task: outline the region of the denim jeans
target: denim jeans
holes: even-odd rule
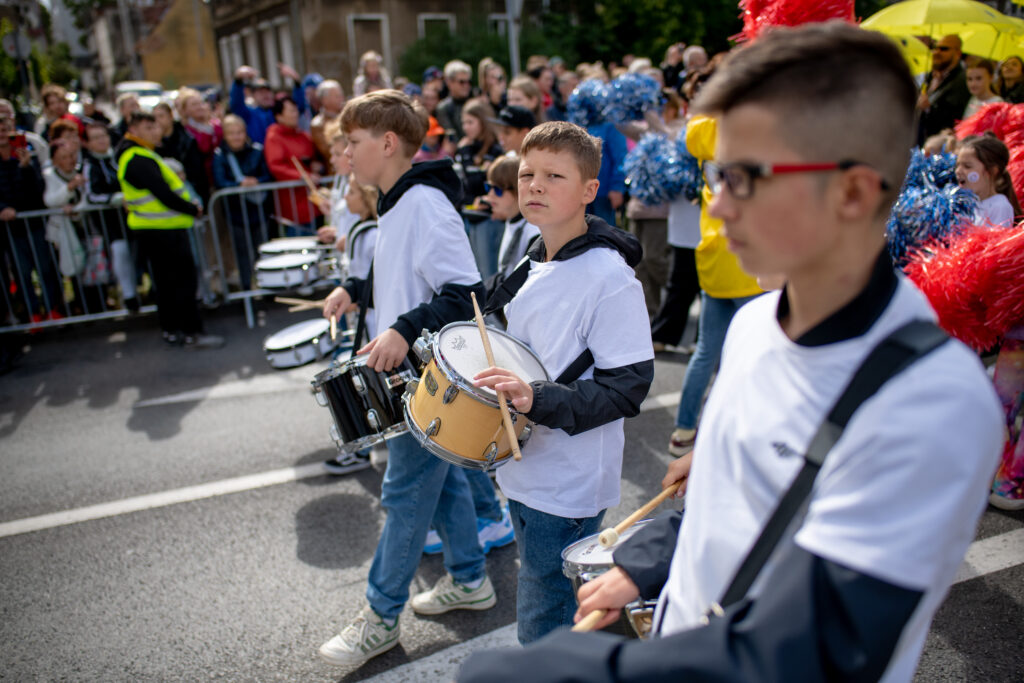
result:
[[[469,487],[462,469],[444,462],[423,449],[410,434],[405,434],[387,441],[388,461],[382,485],[381,503],[387,515],[370,570],[366,595],[371,606],[381,617],[394,618],[400,614],[409,596],[409,587],[421,558],[428,528],[432,521],[442,540],[445,568],[458,583],[469,583],[485,576],[485,558],[477,536],[476,519]]]
[[[729,299],[711,297],[702,291],[699,321],[699,331],[695,352],[687,366],[682,386],[681,397],[676,420],[676,428],[695,429],[701,409],[702,401],[714,370],[720,359],[725,335],[732,318],[740,307],[754,298],[754,296]]]
[[[593,517],[578,519],[565,518],[541,512],[514,500],[509,500],[510,515],[520,554],[521,565],[518,576],[517,611],[519,643],[525,645],[539,639],[563,625],[571,625],[577,604],[571,581],[563,574],[561,552],[565,547],[582,538],[599,533],[604,511]]]
[[[503,237],[505,225],[504,221],[493,219],[488,219],[474,223],[464,218],[465,226],[475,260],[483,281],[497,273],[500,245]]]
[[[598,216],[607,222],[611,226],[616,226],[617,212],[612,206],[610,200],[607,195],[596,197],[594,201],[586,207],[586,213]]]
[[[464,473],[468,481],[471,491],[476,517],[493,521],[501,521],[503,514],[501,504],[496,494],[494,485],[487,473],[481,470],[472,470],[466,469]]]

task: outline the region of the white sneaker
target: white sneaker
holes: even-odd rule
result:
[[[486,555],[493,548],[504,547],[514,542],[515,538],[509,515],[507,504],[502,509],[502,519],[498,521],[483,519],[477,520],[479,542]]]
[[[672,433],[668,449],[669,453],[674,456],[679,457],[692,450],[696,435],[696,429],[692,429],[676,428]]]
[[[431,590],[417,595],[413,597],[410,604],[416,613],[426,615],[432,615],[441,614],[455,609],[484,610],[492,607],[497,603],[494,590],[489,578],[485,577],[480,586],[475,589],[456,583],[452,577],[446,573]]]
[[[336,666],[360,666],[371,658],[383,653],[397,645],[400,631],[398,621],[391,627],[386,626],[381,619],[368,604],[360,612],[358,616],[337,635],[319,647],[319,656],[329,664]]]

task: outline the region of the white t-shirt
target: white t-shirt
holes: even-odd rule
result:
[[[348,178],[338,175],[335,180],[329,193],[330,211],[328,224],[336,228],[338,236],[346,235],[351,227],[360,220],[360,216],[350,211],[344,198],[348,188]]]
[[[540,233],[539,228],[521,217],[513,223],[510,219],[505,222],[505,228],[498,252],[499,256],[499,268],[502,263],[506,264],[503,275],[508,277],[522,259],[531,240]],[[512,241],[515,233],[521,226],[522,232],[518,242],[513,246]],[[505,254],[511,245],[515,248],[511,254]]]
[[[509,334],[532,347],[553,381],[587,348],[596,360],[580,379],[592,379],[594,366],[609,369],[653,359],[653,350],[642,288],[623,258],[615,249],[598,247],[566,260],[543,262],[532,261],[526,282],[505,309]],[[523,449],[522,460],[509,462],[497,470],[497,480],[505,495],[539,511],[567,518],[588,518],[619,502],[622,454],[624,442],[623,419],[571,436],[563,430],[534,425],[532,436]]]
[[[348,274],[353,277],[365,279],[368,275],[370,267],[373,261],[378,230],[376,220],[369,219],[371,225],[363,226],[353,240],[352,229],[349,230],[346,245],[346,253],[348,260]]]
[[[1008,228],[1014,226],[1014,213],[1012,205],[1005,195],[996,193],[980,202],[976,214],[977,221],[981,224]]]
[[[932,616],[946,594],[973,536],[1003,444],[1001,408],[977,356],[959,342],[949,341],[896,376],[856,412],[819,472],[806,516],[795,535],[796,544],[811,553],[889,583],[925,594],[904,630],[882,681],[911,681]],[[773,291],[738,310],[725,339],[721,367],[705,408],[686,495],[686,509],[659,609],[664,611],[663,634],[694,628],[709,605],[720,597],[781,496],[796,475],[813,434],[864,357],[886,335],[910,319],[935,319],[925,297],[901,276],[897,292],[876,323],[861,337],[816,347],[799,346],[786,337],[774,317],[780,294]],[[773,563],[769,561],[750,591],[752,597],[770,588]]]
[[[700,241],[700,222],[701,208],[699,203],[694,204],[681,195],[670,203],[668,219],[668,243],[674,247],[695,249]]]
[[[432,299],[445,284],[472,285],[481,281],[465,231],[462,219],[441,190],[425,185],[415,185],[407,190],[392,208],[379,218],[374,260],[373,300],[376,320],[370,336],[375,337],[395,323],[399,316]]]

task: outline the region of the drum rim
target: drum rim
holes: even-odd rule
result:
[[[496,396],[492,399],[489,395],[479,393],[477,388],[456,372],[445,359],[443,352],[440,348],[440,337],[447,329],[459,326],[476,327],[471,321],[456,321],[446,325],[432,335],[430,344],[433,362],[449,381],[461,391],[465,391],[472,398],[483,404],[493,408],[500,408],[500,404]],[[496,333],[507,338],[527,351],[537,362],[544,375],[543,381],[549,381],[550,377],[539,356],[524,342],[503,331],[487,325],[488,333]],[[515,409],[509,405],[510,411]]]
[[[314,266],[319,266],[320,261],[319,257],[312,260],[306,260],[300,263],[293,263],[286,266],[278,266],[275,264],[266,264],[266,259],[259,259],[254,266],[255,270],[261,272],[275,272],[298,269],[308,269]],[[309,256],[309,254],[292,253],[294,254],[282,254],[273,256],[267,258],[280,258],[286,256]]]
[[[561,550],[561,556],[563,563],[563,571],[569,579],[587,572],[593,573],[595,569],[607,571],[615,567],[614,560],[609,564],[595,563],[584,565],[579,562],[568,559],[566,555],[571,549],[588,540],[592,539],[599,544],[598,538],[600,533],[590,535],[573,542]],[[652,518],[644,518],[634,523],[630,528],[624,531],[618,542],[608,550],[613,551],[618,544],[632,536],[635,533],[644,525],[652,520]],[[575,569],[577,573],[570,575],[565,571],[570,568]]]
[[[412,398],[407,391],[402,397],[404,418],[410,433],[425,450],[449,463],[466,469],[486,471],[496,469],[512,459],[510,455],[491,464],[484,460],[476,460],[459,455],[450,451],[429,438],[412,416],[410,403]]]
[[[263,343],[263,349],[265,353],[274,353],[288,351],[310,344],[316,344],[323,335],[329,332],[329,323],[326,319],[320,318],[313,318],[308,320],[295,323],[284,328],[266,337]],[[322,320],[326,326],[324,330],[311,337],[290,346],[271,347],[267,344],[274,335],[283,333],[293,327],[319,321]],[[335,344],[335,347],[341,343],[336,340],[331,341],[328,334],[328,341]]]

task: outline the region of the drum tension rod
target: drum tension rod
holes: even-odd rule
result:
[[[425,435],[429,437],[435,436],[438,432],[440,428],[441,424],[441,418],[435,417],[429,424],[425,431]]]

